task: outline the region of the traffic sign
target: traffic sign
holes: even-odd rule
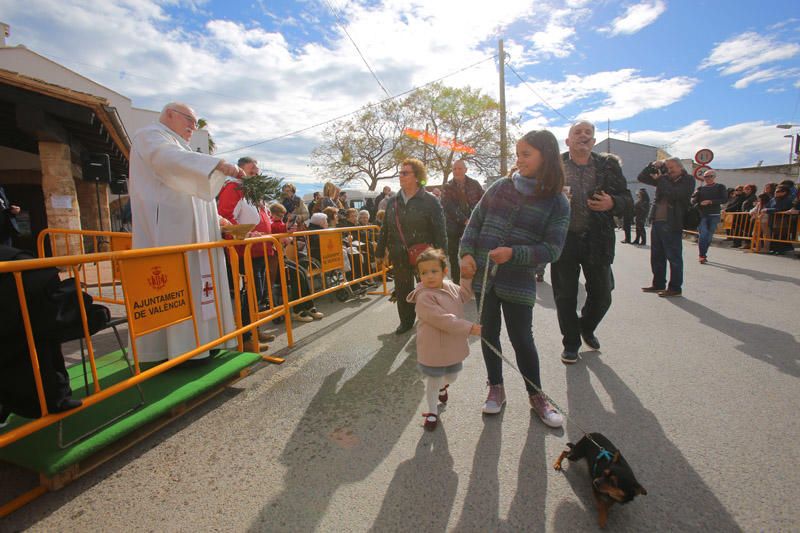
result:
[[[705,148],[698,151],[695,155],[695,161],[702,165],[707,165],[713,160],[714,156],[713,152],[709,149]]]
[[[710,167],[706,165],[700,165],[702,166],[699,166],[694,170],[693,174],[696,179],[701,180],[703,175],[706,171],[710,169]]]

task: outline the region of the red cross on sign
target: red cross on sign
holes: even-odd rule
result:
[[[208,282],[205,282],[205,283],[202,290],[203,290],[204,296],[208,297],[209,295],[213,290],[213,285]]]

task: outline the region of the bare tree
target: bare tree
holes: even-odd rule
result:
[[[459,152],[454,145],[431,145],[420,142],[414,144],[413,154],[423,160],[431,174],[442,173],[444,184],[448,181],[454,160],[464,158],[478,173],[488,177],[499,175],[500,163],[500,141],[499,104],[489,96],[481,93],[480,89],[447,87],[440,83],[436,83],[413,92],[405,101],[405,105],[413,118],[415,129],[425,129],[439,139],[460,143],[474,149],[474,153]],[[517,121],[512,120],[512,126]]]
[[[397,177],[397,165],[410,153],[412,141],[402,133],[407,121],[407,113],[402,103],[392,100],[371,106],[352,118],[334,123],[324,131],[324,135],[328,140],[312,151],[312,165],[317,175],[323,179],[329,179],[342,186],[358,181],[364,182],[370,190],[375,190],[379,181]]]

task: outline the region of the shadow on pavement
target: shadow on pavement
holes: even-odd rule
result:
[[[730,273],[747,276],[759,281],[772,282],[783,282],[796,285],[800,285],[800,278],[769,273],[757,270],[748,269],[740,267],[717,262],[713,261],[709,261],[706,265],[722,269]]]
[[[453,467],[454,463],[449,451],[444,422],[440,423],[438,428],[432,432],[425,431],[417,444],[415,456],[399,465],[385,495],[380,511],[370,531],[378,532],[402,530],[409,531],[446,531],[447,525],[453,506],[458,485],[458,477]]]
[[[388,334],[377,337],[384,345],[359,372],[339,387],[345,369],[341,368],[327,376],[297,425],[280,457],[281,462],[287,467],[283,491],[265,506],[251,525],[249,531],[310,531],[316,529],[337,489],[343,485],[363,480],[384,460],[417,411],[423,392],[423,385],[418,373],[412,344],[401,355],[403,362],[390,374],[391,369],[407,341],[407,337]],[[345,523],[346,517],[342,517],[337,523]]]
[[[453,529],[457,531],[543,531],[545,524],[545,505],[548,477],[546,473],[545,439],[547,431],[535,415],[531,416],[527,437],[520,456],[520,461],[517,470],[517,485],[506,520],[501,520],[499,514],[499,465],[501,450],[501,437],[504,412],[494,416],[483,416],[484,427],[475,450],[469,483],[458,525]]]
[[[618,446],[633,469],[639,482],[647,489],[648,495],[639,497],[627,505],[615,505],[609,513],[608,530],[737,531],[741,530],[728,511],[689,463],[678,448],[670,441],[653,413],[644,407],[634,393],[600,357],[584,357],[581,362],[567,369],[567,388],[569,411],[587,431],[601,432]],[[565,460],[563,475],[572,487],[580,502],[566,501],[558,505],[554,520],[554,531],[597,530],[597,514],[590,483],[590,476],[585,461],[574,463]],[[591,372],[614,403],[609,411],[604,407],[590,380]],[[567,423],[569,442],[577,442],[583,434],[575,425]]]
[[[723,315],[696,302],[686,299],[668,299],[673,304],[696,317],[701,323],[717,331],[736,339],[741,342],[737,349],[745,354],[775,366],[780,371],[795,377],[800,377],[800,345],[792,334],[766,326],[740,321]]]

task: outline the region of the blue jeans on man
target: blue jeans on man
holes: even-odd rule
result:
[[[699,249],[699,256],[703,258],[707,257],[707,252],[710,245],[717,226],[720,221],[720,214],[710,214],[701,216],[700,222],[698,227],[699,235],[698,243]]]
[[[659,289],[667,288],[671,290],[680,292],[682,290],[683,274],[682,245],[682,229],[672,229],[667,221],[655,221],[651,228],[651,268],[653,275],[652,287]],[[666,278],[667,264],[669,262],[670,276],[668,287]]]

